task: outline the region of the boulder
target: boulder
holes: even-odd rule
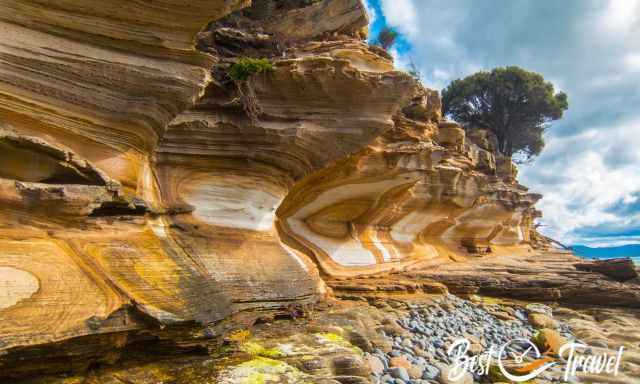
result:
[[[559,327],[559,323],[554,319],[546,315],[538,313],[531,313],[527,316],[529,321],[535,328],[550,328],[554,329]]]
[[[568,341],[565,337],[561,336],[559,332],[553,329],[541,329],[540,331],[541,337],[544,341],[546,345],[548,352],[551,352],[553,354],[558,355],[559,351],[562,346],[568,342]]]

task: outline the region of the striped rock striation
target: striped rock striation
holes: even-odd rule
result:
[[[92,2],[0,0],[0,140],[0,377],[88,368],[91,363],[109,363],[135,356],[135,351],[166,353],[202,350],[234,325],[314,302],[325,293],[324,278],[359,275],[458,261],[487,252],[527,253],[536,196],[517,184],[512,163],[493,154],[491,138],[479,131],[470,133],[442,119],[438,93],[424,88],[411,75],[395,70],[388,54],[365,43],[367,16],[359,0],[291,1],[256,1],[252,7],[245,0],[177,0]],[[226,73],[241,56],[267,57],[273,64],[272,70],[235,82]]]
[[[510,167],[506,171],[496,167],[495,155],[465,139],[464,130],[451,123],[439,121],[439,101],[435,93],[421,89],[419,97],[394,118],[394,126],[357,154],[307,177],[295,185],[278,210],[279,226],[284,239],[316,260],[323,271],[332,276],[350,276],[410,267],[421,268],[490,252],[497,254],[502,252],[525,253],[529,250],[532,219],[538,214],[532,207],[541,196],[527,193],[527,189],[514,182]],[[414,111],[415,104],[421,105],[419,114]]]

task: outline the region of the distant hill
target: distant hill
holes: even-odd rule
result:
[[[573,251],[579,256],[587,258],[604,258],[627,257],[640,257],[640,244],[631,244],[617,247],[611,247],[593,248],[581,245],[576,245],[572,247]]]

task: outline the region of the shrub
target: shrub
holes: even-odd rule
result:
[[[376,40],[376,44],[382,47],[387,52],[395,43],[399,34],[396,31],[388,27],[386,27],[380,31],[378,35]]]
[[[244,81],[248,79],[251,75],[259,73],[265,73],[273,70],[273,65],[269,59],[264,58],[260,59],[244,57],[230,67],[228,73],[230,78],[237,81]]]

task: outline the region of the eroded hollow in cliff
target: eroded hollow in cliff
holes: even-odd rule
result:
[[[44,142],[34,139],[10,135],[0,135],[0,178],[11,179],[26,182],[31,182],[49,184],[60,184],[93,185],[102,186],[106,185],[104,178],[86,162],[74,160],[72,153],[54,147]]]
[[[92,211],[89,216],[92,217],[99,217],[122,216],[142,216],[149,212],[148,208],[143,204],[129,204],[125,202],[104,202],[97,208]]]

